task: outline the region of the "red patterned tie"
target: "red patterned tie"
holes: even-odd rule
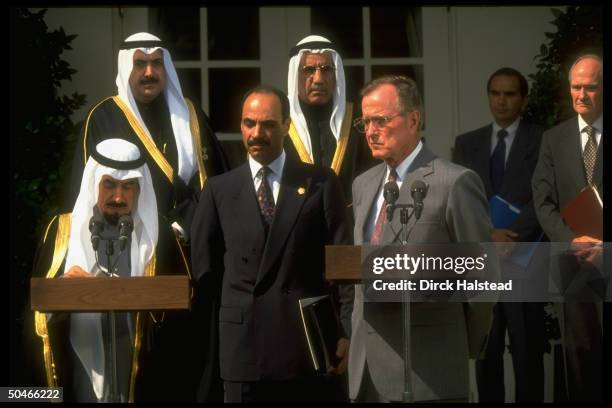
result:
[[[382,236],[383,227],[385,223],[386,219],[386,206],[387,202],[383,201],[383,205],[381,207],[376,220],[374,230],[371,237],[370,242],[371,245],[378,245]],[[387,182],[396,182],[397,178],[397,172],[393,167],[390,171]]]

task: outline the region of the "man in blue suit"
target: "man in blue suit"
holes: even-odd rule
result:
[[[247,93],[243,104],[241,126],[244,145],[250,157],[245,164],[220,176],[210,178],[201,196],[192,227],[192,254],[193,274],[203,296],[210,296],[218,302],[219,355],[220,375],[224,382],[225,402],[324,401],[344,399],[339,375],[346,371],[352,304],[351,296],[339,296],[340,317],[344,327],[338,327],[337,360],[328,377],[314,374],[300,315],[299,299],[335,292],[324,280],[325,245],[350,243],[345,214],[344,199],[338,178],[331,169],[301,162],[284,153],[283,142],[289,128],[289,102],[283,93],[273,87],[261,86]]]
[[[524,75],[512,68],[504,67],[494,72],[488,80],[487,89],[489,105],[494,121],[490,124],[457,137],[453,153],[453,161],[475,171],[481,177],[489,200],[496,195],[522,210],[519,215],[509,228],[501,228],[496,224],[492,236],[492,241],[505,243],[538,241],[542,232],[535,213],[530,184],[537,161],[543,129],[522,119],[521,114],[527,105],[528,85]],[[543,305],[539,303],[500,303],[494,307],[494,318],[484,359],[476,361],[476,375],[480,402],[505,402],[503,359],[506,331],[508,331],[515,378],[515,402],[542,402],[544,383],[542,354],[544,350],[543,321]]]

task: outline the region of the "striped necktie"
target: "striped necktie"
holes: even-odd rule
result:
[[[386,219],[386,209],[387,205],[386,201],[383,201],[383,205],[381,207],[376,220],[375,225],[370,241],[370,245],[378,245],[382,236],[383,227],[385,223]],[[396,182],[398,175],[395,169],[393,167],[389,173],[388,177],[387,182]]]

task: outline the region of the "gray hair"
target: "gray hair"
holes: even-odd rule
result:
[[[412,111],[419,111],[420,120],[419,127],[422,128],[424,121],[424,112],[423,103],[416,82],[412,79],[404,76],[396,75],[387,75],[372,80],[363,87],[360,93],[362,98],[369,94],[381,86],[386,84],[393,85],[397,91],[401,113],[406,113]]]

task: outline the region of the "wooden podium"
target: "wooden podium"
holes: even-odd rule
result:
[[[111,311],[144,311],[167,310],[190,310],[190,290],[188,276],[184,275],[177,276],[169,275],[167,276],[141,277],[95,278],[58,278],[54,279],[40,278],[32,278],[30,291],[31,299],[31,310],[43,312],[88,312]]]
[[[350,245],[327,245],[325,248],[325,278],[330,281],[337,281],[341,283],[355,282],[359,284],[362,278],[361,267],[361,247]]]
[[[42,338],[47,379],[48,384],[57,386],[57,380],[46,320],[44,313],[53,312],[67,312],[71,313],[90,312],[108,312],[108,324],[110,336],[109,347],[112,362],[110,368],[110,396],[108,402],[127,402],[122,400],[118,390],[117,362],[115,328],[115,312],[138,311],[190,310],[190,289],[188,275],[173,276],[129,277],[55,278],[32,278],[30,284],[31,310],[35,311],[36,332]],[[128,401],[133,402],[133,395],[128,395]]]

